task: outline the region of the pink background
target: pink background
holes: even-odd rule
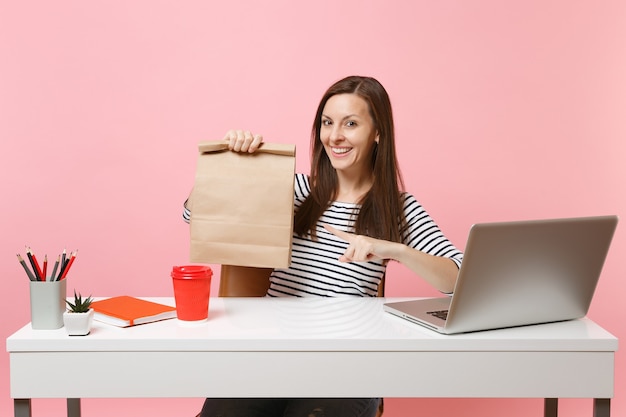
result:
[[[181,206],[193,182],[198,141],[220,138],[229,127],[244,127],[264,134],[268,141],[297,143],[299,171],[308,171],[309,130],[319,97],[332,82],[348,74],[374,75],[386,86],[394,104],[400,160],[408,190],[415,194],[454,242],[462,249],[470,226],[475,222],[609,214],[623,215],[626,208],[626,3],[621,1],[377,1],[159,1],[6,1],[0,2],[0,150],[1,206],[0,274],[3,283],[0,330],[3,339],[29,321],[28,282],[15,257],[29,244],[39,256],[55,257],[63,248],[80,250],[68,280],[68,289],[99,296],[120,295],[171,296],[170,268],[187,261],[189,228],[181,220]],[[386,416],[523,416],[542,413],[541,399],[388,399]],[[624,291],[626,237],[623,224],[618,229],[589,316],[621,339],[626,336]],[[202,399],[86,400],[82,403],[85,416],[194,416]],[[387,295],[433,295],[437,293],[396,265],[388,276]],[[612,415],[626,415],[626,354],[622,348],[616,356],[616,392]],[[0,355],[0,416],[13,414],[9,390],[8,354]],[[560,405],[562,416],[590,416],[591,400],[565,399]],[[62,416],[63,400],[34,400],[35,415]],[[58,377],[61,383],[76,383],[76,369]]]

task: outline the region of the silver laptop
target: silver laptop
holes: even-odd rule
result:
[[[579,318],[587,314],[618,220],[617,216],[593,217],[475,224],[470,231],[463,260],[453,295],[440,298],[431,298],[383,304],[385,311],[445,334],[469,332],[568,320]]]

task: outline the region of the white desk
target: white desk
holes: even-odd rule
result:
[[[558,398],[593,398],[595,417],[609,417],[610,401],[614,394],[614,354],[619,343],[616,338],[588,319],[567,322],[450,336],[443,336],[382,311],[384,299],[344,298],[324,299],[212,298],[210,302],[210,320],[202,325],[185,326],[175,319],[129,328],[118,328],[96,322],[90,335],[68,337],[63,329],[33,331],[28,324],[7,339],[7,349],[10,355],[10,382],[16,417],[30,417],[31,398],[68,398],[68,416],[80,416],[80,398],[219,397],[414,397],[545,398],[545,415],[557,416]],[[77,369],[89,372],[91,379],[86,383],[74,384],[63,377]],[[172,299],[154,299],[172,305]]]

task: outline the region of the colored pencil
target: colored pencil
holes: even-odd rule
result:
[[[63,274],[63,272],[67,265],[67,261],[64,262],[63,259],[60,264],[60,266],[58,274],[55,279],[55,281],[59,281],[61,278]]]
[[[50,281],[55,281],[56,279],[56,273],[60,260],[60,255],[58,255],[57,259],[53,268],[53,270],[50,277]]]
[[[48,262],[47,257],[47,253],[44,257],[43,267],[42,274],[42,278],[41,276],[42,281],[47,281],[47,266]]]
[[[42,281],[46,279],[43,277],[42,271],[35,255],[29,247],[29,250],[32,256],[32,258],[36,268],[38,279]]]
[[[27,255],[31,264],[33,271],[34,275],[36,278],[36,280],[41,280],[41,275],[40,270],[38,264],[34,255],[29,247],[27,247]]]
[[[66,250],[64,247],[61,257],[61,265],[63,268],[66,264]]]
[[[63,273],[69,261],[66,256],[66,250],[64,249],[62,254],[61,257],[60,267],[58,275],[55,280],[58,281],[62,278]]]
[[[26,273],[28,276],[30,281],[35,281],[37,280],[30,270],[29,269],[24,260],[19,253],[17,256],[18,260],[23,267],[26,272]]]
[[[63,273],[60,278],[60,280],[65,279],[70,268],[76,257],[77,251],[73,251],[75,252],[72,252],[68,261],[67,262],[67,266],[64,268]]]

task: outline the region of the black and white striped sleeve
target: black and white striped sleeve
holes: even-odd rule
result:
[[[451,259],[460,268],[464,254],[456,248],[446,237],[432,218],[412,195],[405,193],[403,202],[405,217],[407,222],[405,228],[402,232],[403,239],[405,244],[413,248],[435,256],[439,256]]]

